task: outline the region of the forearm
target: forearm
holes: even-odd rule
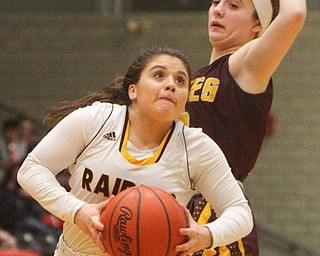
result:
[[[196,155],[201,160],[200,165],[197,170],[204,168],[206,169],[198,177],[195,181],[196,186],[199,191],[209,203],[217,215],[218,219],[206,225],[210,230],[213,240],[213,247],[217,246],[229,244],[249,234],[253,226],[253,219],[250,207],[239,185],[235,179],[227,162],[221,150],[216,145],[216,149],[214,149],[214,145],[210,145],[210,150],[216,150],[216,154],[209,154],[200,156]],[[205,147],[205,141],[201,141],[201,145]],[[210,163],[210,159],[214,159],[214,164]],[[210,155],[211,157],[207,159]]]
[[[240,239],[244,237],[250,233],[253,227],[253,220],[251,211],[249,206],[244,203],[240,206],[232,207],[224,212],[217,220],[211,223],[206,224],[205,226],[208,227],[211,232],[213,240],[212,248],[219,246],[229,244]]]
[[[25,190],[46,209],[53,214],[63,220],[66,221],[74,222],[74,216],[76,212],[79,208],[85,204],[84,202],[76,198],[71,194],[66,191],[65,188],[60,185],[55,176],[51,171],[38,163],[36,159],[29,155],[20,169],[17,178],[20,185]]]

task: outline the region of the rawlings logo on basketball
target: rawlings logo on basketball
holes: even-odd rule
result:
[[[132,253],[130,249],[130,245],[133,240],[132,237],[129,236],[127,232],[127,222],[131,220],[133,215],[131,210],[127,207],[121,207],[120,209],[121,215],[119,215],[116,226],[115,224],[114,227],[114,241],[120,243],[122,248],[117,248],[120,253],[124,253],[126,255],[132,255]]]

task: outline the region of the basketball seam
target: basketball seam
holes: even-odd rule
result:
[[[171,242],[171,225],[169,215],[166,208],[165,203],[164,205],[163,201],[156,191],[151,188],[152,187],[144,186],[148,189],[154,193],[159,200],[162,206],[163,206],[164,212],[165,212],[168,225],[168,229],[169,233],[168,238],[168,242],[166,251],[166,255],[170,254],[169,253]],[[168,196],[170,196],[169,194]]]
[[[142,194],[140,190],[141,189],[136,188],[136,190],[137,190],[139,194],[138,203],[137,212],[138,210],[137,217],[136,230],[137,234],[136,238],[137,248],[137,256],[141,255],[140,254],[140,227],[139,229],[140,225],[140,216],[141,204],[141,200]]]

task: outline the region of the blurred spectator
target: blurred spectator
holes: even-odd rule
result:
[[[15,250],[17,247],[16,240],[14,236],[13,236],[8,232],[0,228],[0,249],[9,250]]]
[[[12,173],[17,169],[18,169],[26,156],[27,148],[27,144],[20,140],[19,131],[19,124],[18,120],[14,119],[8,119],[3,123],[2,128],[2,133],[0,137],[0,187],[6,184]]]
[[[22,117],[19,121],[19,127],[21,140],[27,145],[27,153],[28,153],[35,147],[38,142],[37,133],[37,126],[35,121],[31,119],[26,117]]]
[[[4,122],[2,126],[0,141],[0,200],[2,203],[0,209],[0,248],[10,246],[10,233],[13,234],[17,241],[17,246],[26,249],[30,249],[38,251],[47,251],[51,256],[57,240],[61,232],[62,221],[56,218],[52,218],[50,214],[36,201],[25,192],[17,182],[17,172],[28,153],[32,150],[37,143],[37,129],[36,124],[32,119],[26,118],[19,118],[15,119],[9,119]]]
[[[14,149],[19,152],[19,158],[16,164],[8,171],[7,176],[4,183],[5,188],[19,196],[25,197],[29,197],[17,182],[17,172],[20,166],[29,152],[35,147],[36,143],[36,126],[34,121],[28,118],[21,117],[15,120],[14,119],[15,125],[15,135],[14,144]]]

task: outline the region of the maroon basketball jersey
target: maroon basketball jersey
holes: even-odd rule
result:
[[[190,116],[189,125],[193,127],[201,127],[205,133],[211,137],[220,147],[224,153],[232,169],[233,174],[237,180],[243,181],[253,168],[258,156],[265,133],[267,120],[271,106],[273,93],[272,84],[272,79],[269,83],[266,92],[259,94],[250,94],[243,91],[238,85],[230,74],[228,62],[230,55],[227,55],[220,58],[209,65],[204,67],[195,73],[190,92],[189,100],[186,109]]]

